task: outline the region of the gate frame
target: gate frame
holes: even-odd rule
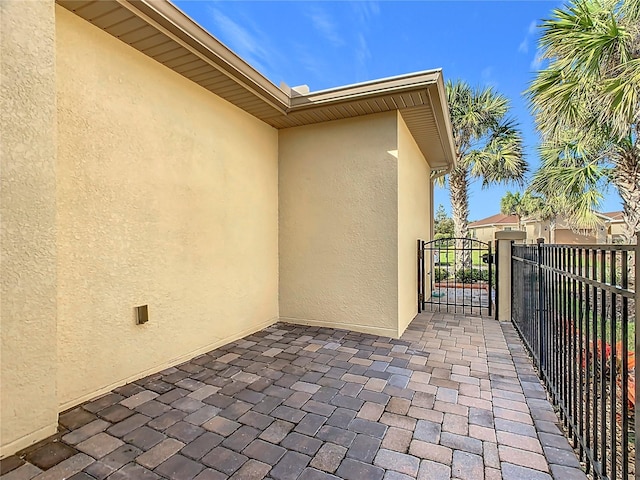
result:
[[[420,239],[417,240],[417,281],[418,303],[418,314],[425,310],[425,304],[442,305],[449,307],[462,307],[463,311],[465,307],[469,307],[473,314],[473,308],[477,306],[480,314],[482,315],[482,309],[487,308],[489,317],[491,317],[493,311],[497,316],[497,299],[498,295],[497,288],[497,250],[494,254],[491,242],[484,242],[474,238],[449,237],[447,238],[436,239],[426,242]],[[473,304],[465,305],[463,296],[463,305],[431,302],[426,300],[426,278],[425,251],[428,250],[431,252],[435,250],[440,251],[440,248],[436,248],[429,247],[435,244],[447,242],[447,246],[446,251],[450,250],[454,252],[461,251],[469,251],[472,258],[474,251],[485,252],[488,256],[487,267],[488,265],[488,307]],[[434,278],[433,274],[435,266],[432,267],[429,273],[432,293],[433,292]],[[471,248],[458,248],[459,242],[466,242],[470,244]],[[492,297],[492,289],[496,290],[495,301],[495,305]],[[448,247],[449,242],[453,242],[454,247]],[[481,246],[481,248],[473,248],[473,244]],[[493,282],[494,272],[495,270],[495,283]],[[473,258],[472,260],[471,268],[473,268]],[[491,267],[495,265],[495,269]]]

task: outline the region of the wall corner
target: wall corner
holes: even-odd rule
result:
[[[1,350],[0,373],[2,384],[0,395],[0,457],[5,457],[54,433],[57,429],[58,407],[56,388],[57,350],[57,231],[56,208],[57,116],[56,112],[55,7],[53,0],[37,0],[33,1],[8,0],[0,2],[0,69],[3,75],[0,90],[0,160],[0,213],[3,221],[0,236],[0,293],[2,300],[0,311],[2,322],[0,334]]]

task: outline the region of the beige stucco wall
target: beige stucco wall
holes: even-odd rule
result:
[[[0,197],[0,257],[0,337],[0,458],[56,432],[57,422],[56,375],[56,212],[55,43],[54,4],[50,1],[18,1],[0,2]]]
[[[430,168],[403,120],[402,115],[398,112],[398,302],[398,335],[401,335],[417,313],[417,239],[430,240],[431,208],[431,195]]]
[[[587,229],[575,231],[571,228],[571,225],[567,219],[563,217],[558,217],[556,221],[556,226],[553,237],[552,242],[560,244],[584,244],[607,243],[607,233],[608,225],[602,222],[593,229]]]
[[[0,1],[0,38],[2,78],[1,207],[1,377],[0,457],[56,432],[57,413],[120,385],[173,365],[269,325],[279,319],[398,337],[416,313],[416,238],[430,239],[431,194],[429,168],[399,114],[392,112],[277,131],[61,8],[47,1]],[[135,326],[134,306],[149,304],[150,322]]]
[[[585,235],[578,233],[574,232],[570,229],[556,228],[555,231],[555,243],[560,244],[593,244],[597,242],[596,237],[592,235]]]
[[[538,234],[539,229],[540,231],[539,224],[537,223],[529,223],[525,224],[524,229],[526,233],[526,243],[535,243],[536,239],[539,235]]]
[[[549,221],[541,221],[529,220],[525,225],[525,229],[527,234],[526,243],[532,244],[536,242],[538,238],[543,238],[545,243],[551,243],[551,226]]]
[[[496,232],[509,231],[518,231],[518,227],[517,223],[512,225],[495,225],[475,227],[469,230],[473,230],[472,237],[478,240],[486,243],[491,242],[495,239]],[[506,231],[505,228],[511,229]]]
[[[607,240],[609,243],[622,241],[626,230],[626,224],[623,222],[613,222],[609,224],[608,231],[608,236]]]
[[[625,231],[626,225],[624,222],[611,222],[610,225],[610,234],[615,236],[619,236],[624,235]]]
[[[287,129],[279,131],[280,311],[282,320],[305,324],[323,325],[385,335],[398,335],[398,262],[397,125],[397,113],[390,112]]]
[[[472,229],[473,233],[471,236],[476,239],[483,242],[488,242],[493,240],[495,233],[498,229],[493,226],[488,226],[484,227],[477,227]]]
[[[277,131],[133,49],[62,8],[56,8],[58,97],[58,371],[59,409],[66,408],[115,386],[174,364],[271,324],[278,318],[277,155]],[[137,327],[134,322],[134,306],[149,304],[150,323]]]

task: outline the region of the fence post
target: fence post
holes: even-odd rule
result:
[[[537,314],[538,318],[538,331],[539,339],[538,343],[539,347],[538,357],[540,366],[540,371],[543,372],[545,367],[545,357],[543,353],[545,348],[544,342],[545,338],[544,339],[543,317],[543,305],[544,297],[543,292],[544,284],[543,286],[542,258],[544,238],[537,238],[537,268],[538,290],[538,310]]]
[[[634,286],[635,296],[634,301],[635,317],[636,327],[638,324],[638,311],[640,304],[640,290],[639,286],[640,278],[640,232],[636,232],[636,239],[634,251],[634,261],[635,265],[634,282]],[[635,466],[636,478],[638,478],[638,474],[640,471],[640,455],[637,454],[640,452],[640,435],[637,434],[640,432],[640,412],[636,411],[634,415],[635,431],[635,450],[636,454],[635,459]],[[634,372],[635,388],[636,403],[640,397],[640,385],[637,365]],[[640,352],[640,333],[638,328],[635,328],[635,352]]]
[[[423,309],[423,304],[424,300],[423,295],[424,269],[424,242],[418,238],[417,243],[417,286],[418,308],[418,313],[421,313]]]
[[[497,316],[498,320],[503,321],[511,321],[512,294],[511,289],[512,275],[511,246],[514,241],[523,242],[526,237],[526,232],[520,231],[499,231],[495,233],[496,247],[496,256],[498,257],[499,267],[497,274],[497,298],[499,298]]]
[[[492,313],[492,289],[495,288],[495,285],[492,285],[492,275],[493,253],[491,247],[491,241],[487,242],[488,246],[488,278],[488,316],[491,317]]]
[[[499,297],[498,293],[499,285],[499,266],[498,245],[498,241],[494,239],[494,257],[495,261],[494,266],[495,281],[493,287],[495,291],[494,312],[494,319],[498,321],[499,301]]]

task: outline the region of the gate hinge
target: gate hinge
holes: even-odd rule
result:
[[[424,303],[424,298],[423,294],[419,294],[418,297],[419,304],[420,303]]]
[[[418,252],[419,256],[419,259],[423,259],[424,257],[424,252],[421,248]]]

